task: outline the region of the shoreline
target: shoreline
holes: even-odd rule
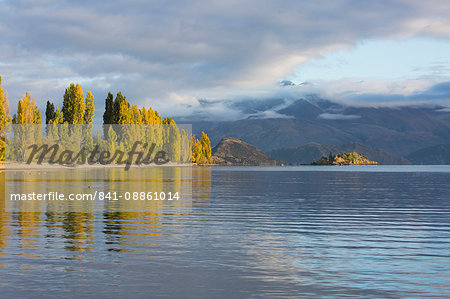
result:
[[[71,165],[63,166],[65,165],[43,163],[41,164],[34,163],[30,164],[22,163],[1,163],[1,170],[5,171],[36,170],[49,170],[64,169],[68,170],[89,169],[99,169],[103,168],[106,169],[125,168],[126,164],[112,164],[106,165],[98,164],[88,165],[90,164],[75,165]],[[164,164],[158,165],[157,164],[139,165],[131,164],[129,169],[155,168],[166,167],[190,167],[195,165],[191,163],[185,163],[181,164],[168,162]]]

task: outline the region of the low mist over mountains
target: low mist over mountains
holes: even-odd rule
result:
[[[449,143],[450,139],[450,110],[438,105],[420,106],[386,107],[361,107],[349,106],[337,103],[314,96],[308,96],[286,105],[283,99],[272,99],[260,101],[241,101],[233,106],[248,114],[248,118],[235,121],[216,123],[212,122],[194,123],[194,132],[205,130],[210,138],[212,144],[217,144],[223,137],[232,136],[243,140],[267,152],[286,147],[296,147],[311,143],[331,145],[359,144],[361,147],[382,149],[386,152],[382,158],[368,157],[385,165],[382,161],[389,161],[394,164],[406,164],[401,158],[424,148]],[[325,146],[315,152],[320,152],[329,149]],[[300,158],[299,163],[308,162]]]

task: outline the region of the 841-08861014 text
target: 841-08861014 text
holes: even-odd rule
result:
[[[66,194],[52,191],[47,193],[38,193],[34,192],[28,193],[10,193],[10,201],[97,201],[95,200],[102,201],[132,200],[139,201],[137,200],[169,201],[177,201],[181,198],[179,192],[166,192],[162,191],[158,192],[154,192],[150,191],[146,192],[114,192],[110,191],[106,192],[100,191],[95,191],[92,193],[74,193]]]

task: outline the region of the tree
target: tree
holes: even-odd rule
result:
[[[90,90],[88,91],[85,101],[85,102],[84,123],[87,124],[92,125],[95,109],[94,101],[94,97]]]
[[[87,151],[91,151],[94,147],[94,143],[92,133],[93,124],[92,126],[95,109],[94,101],[94,97],[90,90],[88,92],[85,101],[85,106],[84,121],[85,125],[83,127],[82,133],[83,143]]]
[[[173,122],[165,126],[166,139],[164,143],[165,144],[165,148],[164,148],[169,157],[169,159],[173,162],[182,162],[180,158],[181,158],[181,138],[180,134],[179,129],[173,120],[170,120]]]
[[[196,139],[195,136],[192,136],[192,161],[193,163],[202,164],[210,163],[211,161],[211,149],[210,142],[209,138],[206,133],[202,131],[201,135],[200,140]]]
[[[63,114],[60,110],[58,106],[55,113],[55,117],[51,122],[50,120],[49,124],[62,124],[64,123],[64,119]]]
[[[131,109],[132,113],[132,118],[131,122],[134,124],[143,124],[143,117],[140,110],[139,109],[137,105],[133,105]]]
[[[174,120],[168,117],[167,117],[162,120],[162,124],[167,124],[171,125],[172,124],[176,124]]]
[[[35,99],[33,96],[32,101],[32,106],[31,104],[32,109],[32,113],[33,117],[32,120],[32,124],[41,124],[41,113],[36,104]]]
[[[114,122],[114,114],[113,107],[114,101],[113,94],[110,92],[109,91],[107,97],[105,100],[105,111],[103,115],[103,123],[106,124],[113,124]]]
[[[63,119],[63,115],[58,106],[56,110],[54,119],[49,121],[49,123],[47,126],[47,144],[53,144],[58,143],[62,150],[63,143],[67,141],[62,139],[69,139],[68,132],[67,124],[64,126],[60,126],[64,123]]]
[[[201,142],[193,136],[192,137],[192,163],[201,163],[203,159],[203,152]]]
[[[114,99],[113,94],[109,91],[107,97],[105,100],[105,111],[103,115],[103,128],[105,140],[109,138],[108,132],[111,124],[114,124],[114,113],[113,109]]]
[[[113,130],[111,126],[110,126],[107,133],[108,137],[107,142],[107,146],[108,150],[112,153],[114,153],[118,145],[117,142],[117,135],[114,130]]]
[[[40,126],[28,126],[31,125],[41,125],[41,115],[34,98],[35,97],[31,98],[30,94],[28,91],[18,102],[17,114],[14,115],[13,119],[13,123],[19,125],[14,127],[14,142],[15,156],[20,160],[24,158],[25,156],[26,147],[31,144],[38,144],[41,142],[42,134],[41,136]]]
[[[65,91],[63,103],[62,111],[64,118],[64,122],[67,122],[69,124],[83,124],[85,120],[85,102],[82,87],[78,84],[71,83],[69,87]]]
[[[202,147],[202,151],[203,157],[205,161],[202,163],[209,163],[211,160],[211,146],[209,138],[206,133],[202,131],[200,141]]]
[[[187,130],[182,129],[181,132],[181,141],[180,139],[181,145],[181,161],[184,162],[190,162],[192,158],[191,151],[192,147],[191,143],[191,139],[189,138],[189,134]]]
[[[130,105],[127,100],[121,93],[122,92],[118,92],[115,100],[114,101],[113,106],[114,124],[130,124],[131,122],[131,116]]]
[[[5,153],[6,135],[11,118],[9,114],[10,111],[8,98],[7,93],[3,91],[3,89],[1,86],[1,75],[0,78],[0,160],[3,161],[5,157]]]
[[[46,122],[44,123],[48,124],[55,119],[56,115],[54,104],[49,101],[47,101],[46,108],[46,113],[45,111],[46,118]]]
[[[41,115],[39,110],[36,104],[34,97],[31,99],[30,93],[28,92],[19,100],[18,105],[17,114],[14,115],[13,120],[14,124],[41,124]]]

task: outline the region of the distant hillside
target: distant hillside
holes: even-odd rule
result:
[[[441,106],[429,107],[351,107],[315,97],[307,97],[298,100],[283,108],[275,111],[282,118],[258,118],[267,105],[258,109],[254,107],[244,110],[247,112],[256,111],[255,116],[249,116],[249,118],[230,122],[225,122],[215,125],[210,125],[205,129],[212,143],[216,143],[222,138],[231,135],[250,143],[265,151],[269,151],[279,148],[314,142],[322,144],[342,144],[353,142],[383,149],[397,155],[403,156],[427,146],[433,146],[446,143],[450,140],[450,113]],[[195,126],[195,130],[204,129],[199,127]]]
[[[328,156],[330,152],[334,153],[347,152],[357,152],[367,157],[371,160],[373,160],[385,165],[396,165],[411,164],[407,159],[390,153],[382,149],[369,146],[357,143],[348,143],[341,145],[325,145],[317,143],[309,143],[299,146],[282,148],[271,151],[268,153],[273,159],[286,161],[286,162],[294,164],[308,164],[319,159],[321,156]]]
[[[323,156],[318,160],[310,164],[313,165],[367,165],[378,165],[378,162],[369,160],[367,157],[358,153],[354,152],[347,153],[343,152],[335,155]]]
[[[414,152],[405,157],[414,164],[425,165],[439,165],[443,164],[446,165],[450,165],[450,144],[444,144],[425,148]]]
[[[214,164],[223,165],[234,165],[251,166],[270,165],[274,165],[277,163],[263,152],[254,146],[247,143],[241,140],[232,137],[228,137],[222,139],[217,146],[213,148],[212,153],[212,160]]]

